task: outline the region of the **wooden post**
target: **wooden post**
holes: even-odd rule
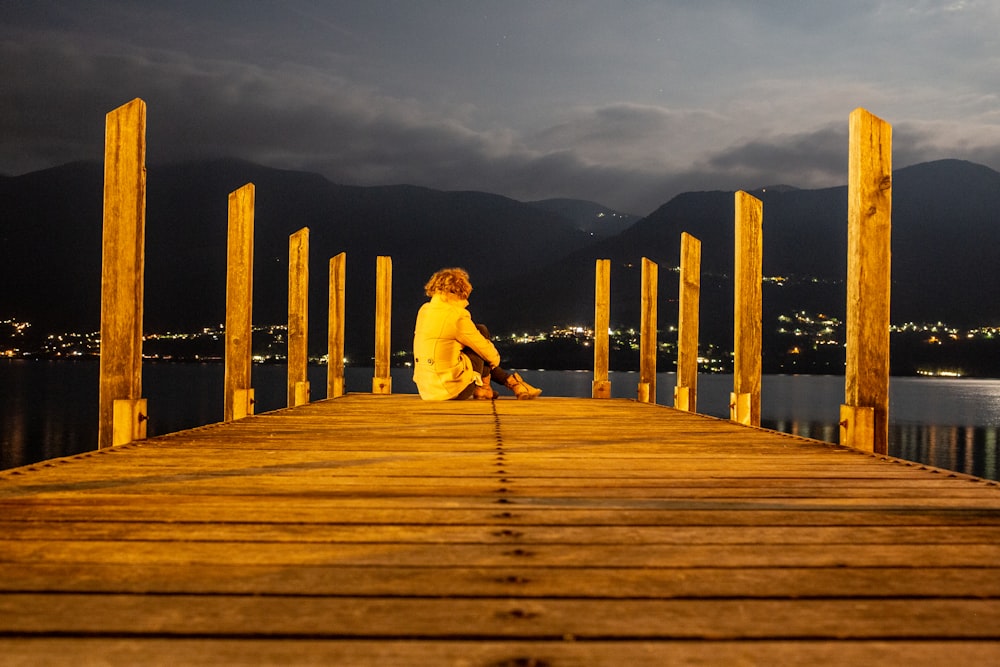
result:
[[[342,252],[330,259],[329,268],[329,305],[328,328],[327,393],[327,398],[334,398],[344,395],[344,361],[345,339],[345,304],[346,254]]]
[[[144,240],[146,193],[146,103],[140,99],[136,99],[106,114],[106,131],[103,218],[103,241],[98,448],[104,448],[132,440],[145,432],[145,410],[132,409],[141,400],[142,386],[141,380],[144,277]],[[128,428],[115,428],[115,401],[129,401],[124,412],[132,422]]]
[[[701,241],[684,231],[681,236],[681,250],[679,288],[678,348],[676,384],[674,398],[674,408],[696,412],[697,402],[700,284]]]
[[[288,332],[288,382],[287,390],[288,406],[292,407],[308,403],[310,394],[307,371],[308,371],[308,272],[309,228],[302,228],[290,236],[289,249]]]
[[[228,195],[228,230],[225,341],[224,406],[224,422],[254,414],[251,384],[252,352],[252,303],[255,185],[249,183]]]
[[[377,261],[375,344],[375,375],[373,379],[372,394],[392,394],[390,367],[392,271],[392,261],[390,256],[378,256]]]
[[[656,374],[658,265],[647,258],[643,257],[641,275],[642,284],[641,305],[640,364],[640,377],[638,391],[638,401],[656,403]]]
[[[735,194],[735,247],[734,358],[734,387],[730,402],[730,417],[734,422],[755,426],[760,426],[760,402],[762,358],[762,201],[744,192],[738,190]]]
[[[892,168],[891,157],[892,129],[889,124],[860,107],[850,114],[849,172],[848,177],[848,258],[847,281],[845,402],[841,409],[841,444],[880,454],[888,454],[889,353]]]
[[[611,384],[609,378],[609,339],[610,317],[610,259],[597,259],[595,273],[595,313],[594,336],[594,377],[592,385],[592,398],[611,398]]]

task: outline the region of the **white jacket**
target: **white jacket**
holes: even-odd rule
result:
[[[478,331],[467,309],[468,301],[447,293],[437,293],[418,310],[413,341],[414,367],[413,379],[423,400],[446,400],[454,398],[472,383],[480,384],[483,380],[472,368],[470,360],[462,351],[463,346],[472,349],[491,366],[499,366],[500,356],[494,345]]]

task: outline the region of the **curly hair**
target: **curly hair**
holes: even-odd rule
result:
[[[431,297],[436,293],[449,293],[457,296],[462,299],[467,299],[472,290],[468,272],[464,269],[455,267],[442,269],[434,273],[424,287],[427,296]]]

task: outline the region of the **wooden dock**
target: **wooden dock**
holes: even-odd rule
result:
[[[555,398],[431,403],[409,396],[352,395],[0,473],[0,664],[292,664],[521,666],[679,664],[996,664],[1000,658],[1000,487],[996,483],[841,447],[632,401]]]

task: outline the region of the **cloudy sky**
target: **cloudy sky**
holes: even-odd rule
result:
[[[1000,170],[1000,3],[995,0],[536,0],[0,0],[0,174],[15,175],[80,159],[102,159],[105,113],[138,96],[148,102],[148,161],[152,163],[231,155],[278,167],[319,171],[335,182],[366,185],[408,183],[443,189],[477,189],[527,200],[557,196],[589,199],[642,215],[684,190],[753,188],[778,182],[815,188],[846,183],[848,115],[860,105],[894,125],[894,167],[945,157],[969,159]]]

